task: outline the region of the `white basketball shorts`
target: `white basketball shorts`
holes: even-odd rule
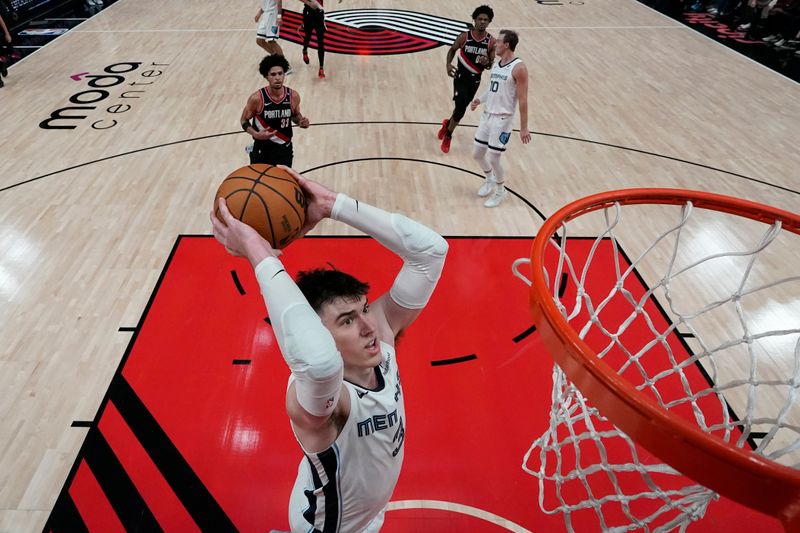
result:
[[[271,12],[264,12],[260,18],[257,33],[257,38],[269,41],[277,40],[279,36],[279,27],[277,24],[277,11],[273,11]]]
[[[487,146],[489,149],[501,152],[506,150],[506,146],[511,137],[512,129],[513,115],[504,115],[490,114],[483,112],[474,140],[476,144]]]

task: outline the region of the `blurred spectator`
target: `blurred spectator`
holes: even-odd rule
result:
[[[11,44],[12,38],[4,21],[2,15],[0,15],[0,30],[2,30],[2,48],[3,52],[0,58],[0,88],[4,86],[4,82],[2,78],[8,76],[7,66],[11,59]]]
[[[769,12],[765,24],[765,33],[768,35],[762,40],[782,49],[797,49],[800,35],[800,0],[778,0]]]
[[[734,12],[739,7],[743,0],[715,0],[707,11],[711,14],[720,17],[726,17]]]
[[[747,32],[748,37],[753,38],[758,35],[763,22],[768,16],[770,9],[775,5],[778,0],[748,0],[743,23],[738,26],[737,30]]]
[[[707,28],[719,28],[718,40],[726,44],[734,42],[748,44],[741,52],[770,67],[800,82],[800,0],[638,0],[641,2],[665,14],[691,25],[697,25]],[[713,25],[704,17],[689,17],[686,13],[698,13],[704,10],[721,24]],[[745,33],[744,40],[741,35],[729,30],[734,28]],[[753,41],[759,39],[763,42],[759,47]],[[764,55],[763,51],[771,50],[775,52]]]

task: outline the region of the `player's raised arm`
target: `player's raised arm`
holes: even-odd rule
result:
[[[332,211],[331,218],[341,221],[371,236],[403,259],[404,263],[388,293],[381,296],[372,306],[375,311],[382,312],[395,336],[413,322],[428,302],[441,275],[448,249],[448,243],[438,234],[429,228],[400,214],[387,212],[339,193]]]
[[[291,171],[293,175],[305,192],[309,208],[303,233],[308,232],[320,219],[328,217],[343,222],[371,236],[403,259],[404,263],[389,292],[376,300],[372,306],[373,311],[382,313],[395,336],[413,322],[428,302],[440,277],[449,246],[445,239],[431,229],[400,214],[391,213],[351,198],[344,194],[331,191],[320,184]]]
[[[253,267],[262,293],[281,352],[295,379],[296,400],[304,412],[298,416],[287,399],[287,409],[293,422],[306,429],[324,426],[337,405],[342,388],[343,372],[343,363],[333,337],[282,265],[277,252],[252,228],[233,217],[227,209],[224,200],[219,199],[220,221],[212,210],[211,219],[215,238],[233,255],[246,257]]]

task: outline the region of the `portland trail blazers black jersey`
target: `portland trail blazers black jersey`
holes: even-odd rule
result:
[[[269,94],[266,88],[260,89],[262,103],[262,107],[260,111],[254,118],[254,127],[260,131],[269,128],[278,132],[270,141],[279,144],[287,144],[291,142],[292,134],[292,114],[291,101],[293,92],[289,87],[284,87],[284,95],[282,99],[274,100]]]
[[[458,51],[458,63],[460,72],[466,74],[479,75],[483,72],[484,68],[477,60],[481,57],[487,57],[489,52],[489,44],[492,36],[487,32],[483,39],[477,40],[473,35],[473,31],[469,29],[465,42]]]

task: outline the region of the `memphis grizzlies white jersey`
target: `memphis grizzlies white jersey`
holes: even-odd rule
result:
[[[513,69],[518,65],[522,64],[522,60],[516,57],[503,66],[500,60],[495,61],[490,73],[489,87],[485,111],[490,114],[497,115],[513,115],[516,111],[518,100],[517,89],[515,81],[512,75]]]
[[[262,0],[262,9],[264,13],[268,13],[277,12],[277,0]]]
[[[351,400],[350,414],[335,442],[327,449],[318,453],[306,453],[298,468],[298,475],[290,498],[289,513],[292,532],[340,533],[364,531],[382,511],[390,499],[399,476],[404,456],[405,420],[404,403],[394,348],[381,341],[382,363],[375,368],[378,386],[372,390],[344,381]]]

